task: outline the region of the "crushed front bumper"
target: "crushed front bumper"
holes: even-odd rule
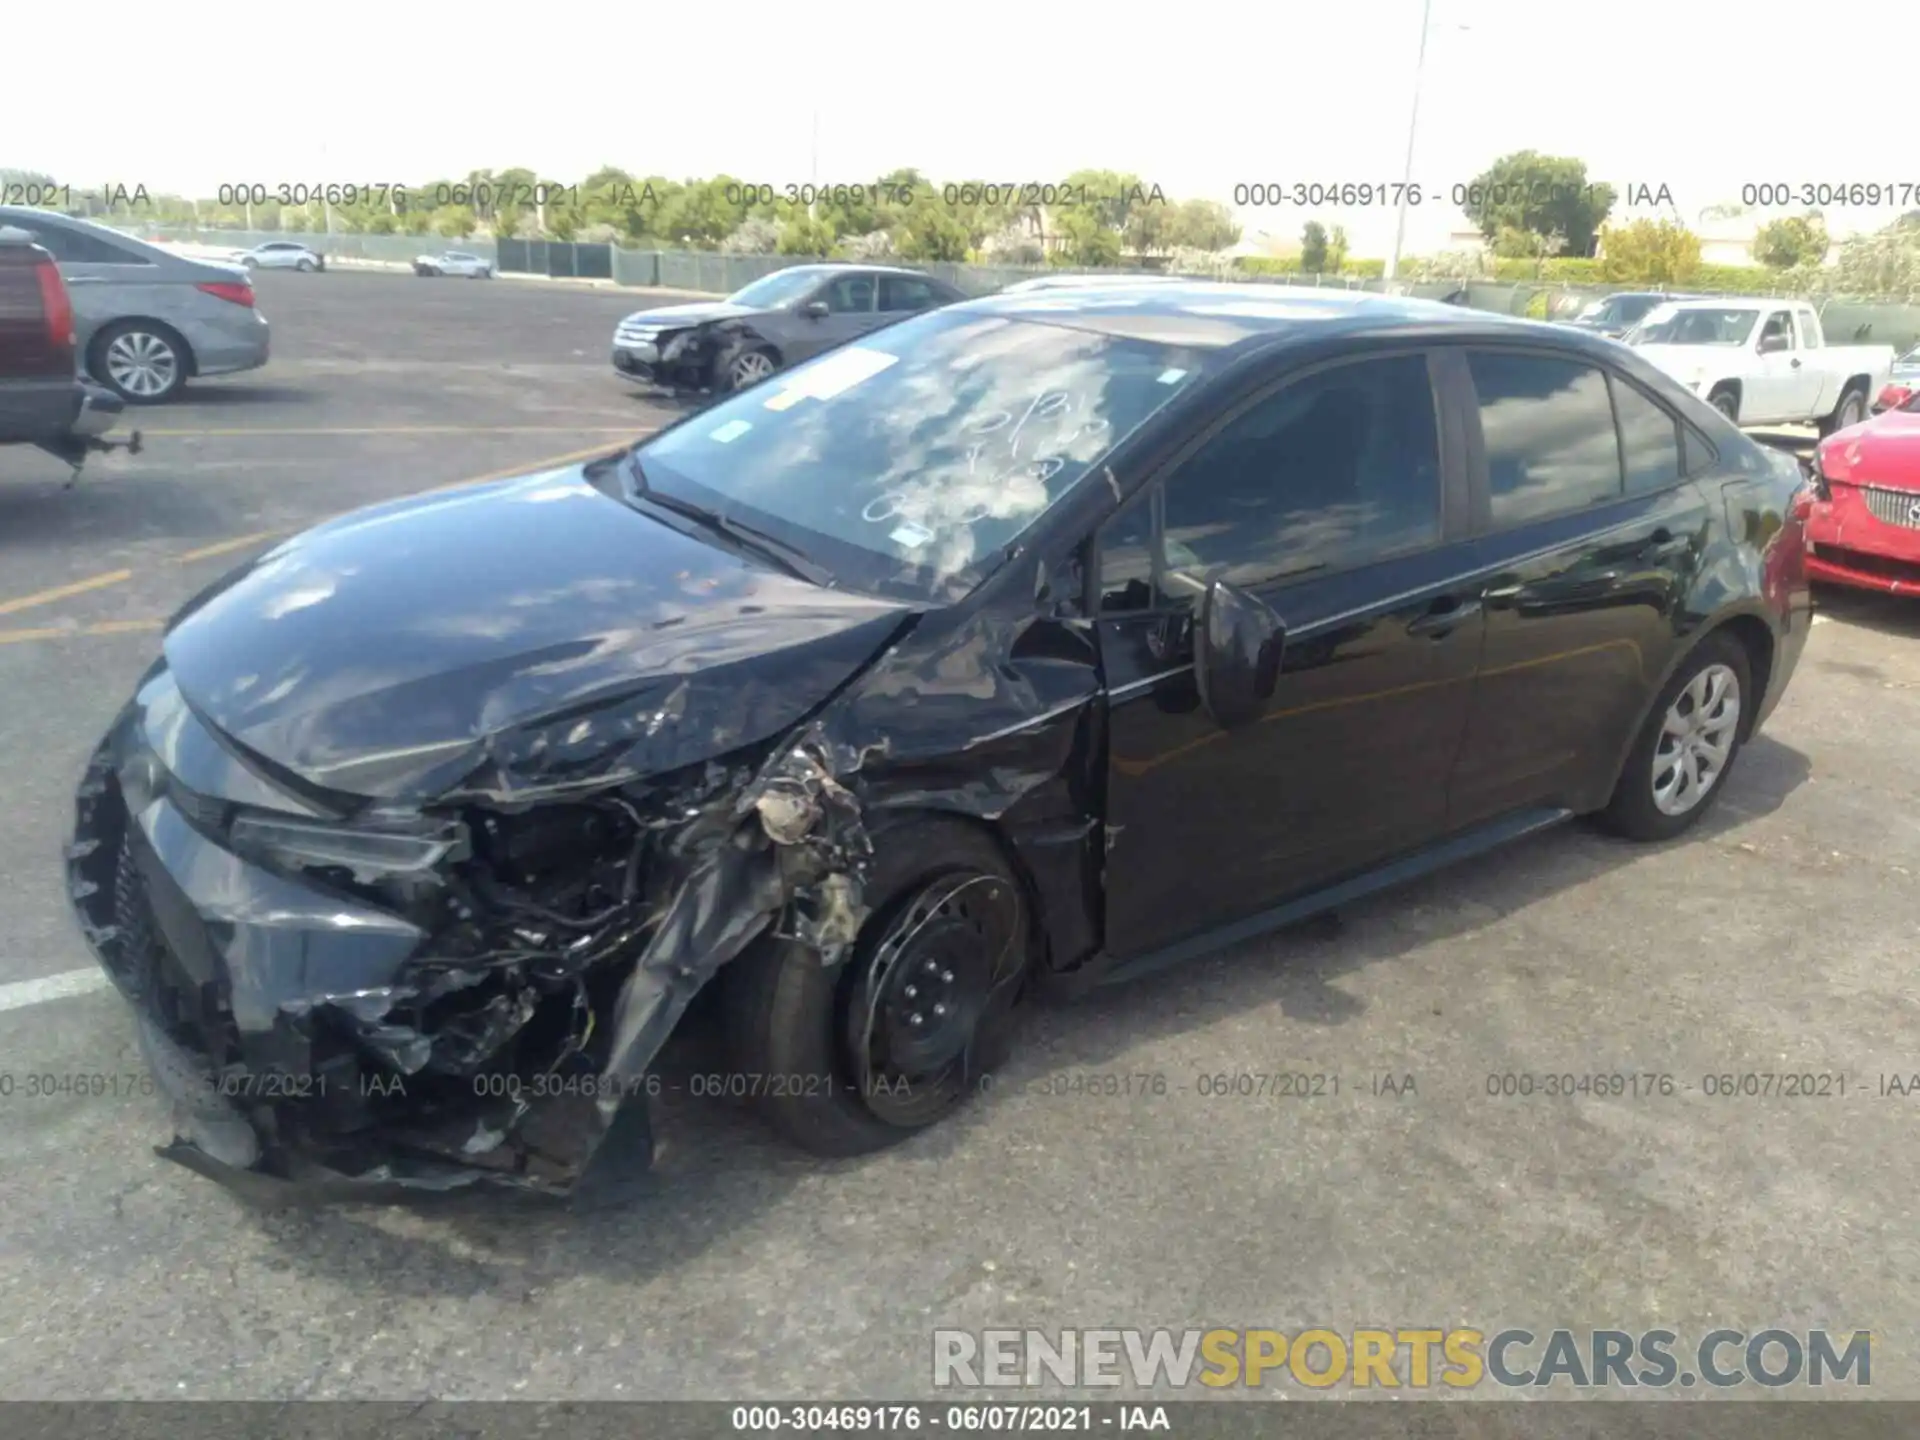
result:
[[[143,1054],[174,1110],[175,1138],[159,1152],[258,1200],[325,1199],[450,1190],[482,1182],[553,1194],[595,1194],[646,1169],[652,1157],[644,1088],[613,1097],[604,1078],[589,1076],[533,1087],[490,1074],[436,1075],[408,1056],[418,1037],[395,1027],[397,1008],[418,992],[409,969],[430,938],[406,918],[259,867],[216,842],[207,831],[211,802],[159,766],[132,705],[93,756],[77,793],[75,834],[65,853],[69,894],[85,939],[135,1013]]]

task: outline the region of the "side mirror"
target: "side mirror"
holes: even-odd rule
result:
[[[1237,729],[1258,719],[1276,689],[1284,643],[1284,624],[1262,601],[1225,581],[1211,581],[1201,603],[1195,642],[1195,671],[1201,704],[1223,729]]]
[[[1773,336],[1763,336],[1759,341],[1758,352],[1762,354],[1783,352],[1789,348],[1788,337],[1775,335]]]
[[[808,302],[801,309],[801,314],[807,318],[816,319],[823,319],[830,313],[828,304],[823,300],[816,299]]]

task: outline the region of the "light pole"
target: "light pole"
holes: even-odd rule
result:
[[[1432,0],[1423,0],[1422,20],[1401,190],[1397,205],[1395,237],[1383,278],[1390,282],[1396,278],[1403,248],[1423,77],[1425,57],[1430,30]]]

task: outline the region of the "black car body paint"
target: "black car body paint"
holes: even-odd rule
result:
[[[182,1135],[166,1153],[245,1190],[292,1182],[334,1194],[491,1181],[557,1193],[577,1188],[600,1148],[642,1143],[647,1067],[696,992],[750,946],[778,932],[838,965],[874,906],[865,878],[889,831],[931,811],[978,823],[1005,852],[1040,923],[1041,979],[1072,990],[1353,893],[1357,877],[1417,872],[1420,855],[1458,853],[1475,824],[1524,828],[1602,802],[1645,710],[1698,636],[1717,626],[1753,626],[1766,663],[1754,724],[1778,701],[1806,637],[1791,471],[1618,346],[1571,331],[1386,300],[1245,300],[1223,286],[975,301],[968,313],[1099,327],[1140,339],[1217,348],[1221,363],[1094,464],[958,598],[890,599],[809,585],[627,503],[609,461],[362,510],[290,541],[200,595],[172,622],[159,660],[94,757],[80,789],[69,882],[86,937],[141,1017],[157,1073],[172,1077]],[[1442,544],[1378,567],[1298,576],[1271,592],[1288,630],[1267,722],[1227,733],[1210,722],[1195,685],[1192,626],[1174,611],[1102,615],[1096,579],[1099,527],[1256,394],[1340,356],[1464,344],[1586,357],[1633,381],[1698,430],[1704,456],[1682,485],[1537,534],[1489,527],[1479,426],[1466,422],[1464,364],[1434,359],[1448,516]],[[300,839],[299,825],[345,827],[389,857],[362,870]],[[1492,723],[1505,705],[1518,723],[1559,714],[1506,770]],[[1446,815],[1446,765],[1459,752],[1471,814]],[[1428,623],[1461,596],[1464,632]],[[1358,801],[1353,777],[1391,758]]]

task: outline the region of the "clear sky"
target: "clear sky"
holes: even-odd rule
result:
[[[71,56],[71,64],[8,64],[7,113],[43,120],[0,132],[0,166],[46,171],[78,187],[114,182],[209,196],[221,182],[420,182],[481,167],[527,166],[555,179],[578,179],[602,163],[679,178],[725,172],[753,181],[859,181],[911,164],[937,181],[973,177],[1047,182],[1086,165],[1133,171],[1177,199],[1199,195],[1230,202],[1236,183],[1398,181],[1403,168],[1420,30],[1421,0],[1169,5],[970,4],[934,7],[841,0],[829,7],[740,0],[408,5],[329,0],[316,7],[159,6],[100,0],[80,41],[60,6],[26,3],[6,23],[12,56]],[[1909,198],[1881,211],[1827,211],[1834,232],[1882,224],[1920,203],[1920,165],[1901,168],[1896,106],[1912,64],[1897,36],[1880,46],[1859,26],[1841,51],[1824,48],[1822,12],[1673,0],[1619,0],[1572,11],[1523,0],[1434,0],[1413,174],[1430,198],[1408,217],[1407,252],[1434,251],[1465,222],[1443,197],[1501,153],[1527,148],[1586,159],[1591,180],[1669,188],[1683,221],[1759,182],[1906,184]],[[1355,255],[1383,255],[1392,241],[1393,209],[1308,212],[1290,206],[1239,211],[1243,227],[1295,236],[1308,218],[1346,225]]]

